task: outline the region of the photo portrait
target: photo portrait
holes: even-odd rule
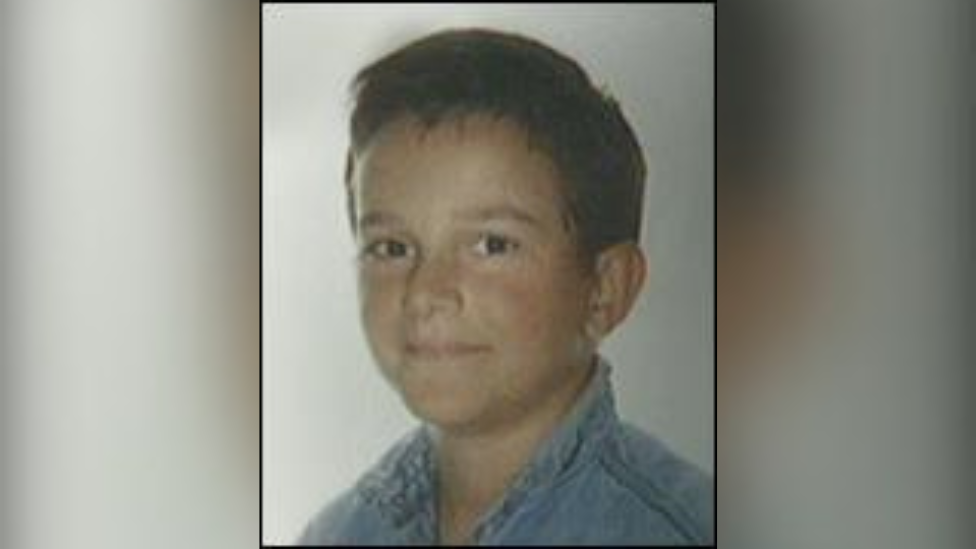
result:
[[[261,527],[263,545],[627,544],[700,546],[715,544],[715,149],[714,4],[644,5],[262,5],[262,220]]]

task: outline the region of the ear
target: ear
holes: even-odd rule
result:
[[[586,332],[590,339],[597,343],[608,335],[630,312],[643,286],[647,272],[647,266],[644,254],[635,243],[628,242],[614,245],[601,252],[596,261],[593,287],[591,291],[586,326]]]

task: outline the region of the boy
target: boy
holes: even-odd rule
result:
[[[481,30],[447,31],[422,39],[374,63],[358,74],[346,179],[352,228],[360,250],[358,268],[362,319],[371,350],[384,375],[423,425],[399,443],[348,492],[315,516],[302,537],[302,544],[711,544],[712,486],[710,480],[651,437],[620,421],[615,413],[607,363],[598,354],[599,342],[625,318],[643,285],[646,266],[638,242],[645,168],[639,144],[616,104],[597,90],[576,63],[543,45],[518,36]]]

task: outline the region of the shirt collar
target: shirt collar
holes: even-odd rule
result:
[[[581,468],[595,456],[617,418],[612,388],[610,381],[611,367],[606,360],[598,356],[592,378],[566,416],[524,469],[499,503],[487,513],[476,531],[476,536],[480,536],[485,528],[499,524],[526,500],[536,494],[541,494],[564,478]]]
[[[482,527],[488,522],[497,523],[512,512],[525,498],[552,485],[584,464],[598,451],[601,442],[617,419],[610,377],[612,366],[602,357],[598,356],[591,380],[560,424],[519,475],[504,497],[485,517]],[[365,501],[374,505],[399,529],[420,529],[410,535],[427,537],[434,535],[435,470],[432,436],[426,427],[420,427],[402,441],[360,482],[358,492]],[[428,520],[413,520],[425,516]]]

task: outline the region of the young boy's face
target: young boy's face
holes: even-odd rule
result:
[[[551,161],[538,149],[531,149],[524,133],[511,123],[483,117],[469,117],[460,122],[447,122],[426,130],[407,120],[384,129],[358,157],[352,183],[356,201],[357,237],[360,249],[359,276],[361,312],[370,347],[385,375],[401,393],[408,407],[420,417],[447,430],[480,432],[506,424],[543,407],[546,399],[580,380],[594,349],[583,335],[591,281],[580,265],[576,246],[563,221],[560,182]]]

